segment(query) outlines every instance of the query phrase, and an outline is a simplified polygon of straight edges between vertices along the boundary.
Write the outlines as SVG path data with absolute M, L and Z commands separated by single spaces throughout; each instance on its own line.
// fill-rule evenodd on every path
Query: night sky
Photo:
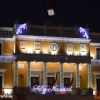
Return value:
M 55 0 L 56 4 L 55 9 L 55 15 L 56 25 L 57 25 L 62 22 L 63 26 L 71 27 L 69 26 L 74 27 L 76 23 L 79 26 L 85 27 L 85 26 L 87 23 L 91 31 L 96 32 L 100 32 L 100 0 L 91 1 L 93 0 L 87 0 L 85 3 L 85 0 Z M 0 0 L 0 27 L 13 27 L 16 20 L 17 19 L 18 19 L 20 23 L 24 23 L 28 20 L 30 20 L 31 23 L 37 25 L 43 25 L 43 23 L 45 19 L 44 15 L 45 11 L 44 0 Z

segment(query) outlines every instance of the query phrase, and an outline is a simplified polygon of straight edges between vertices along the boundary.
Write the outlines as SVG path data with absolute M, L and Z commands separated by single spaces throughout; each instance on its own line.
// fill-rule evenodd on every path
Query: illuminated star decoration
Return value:
M 27 23 L 23 24 L 17 29 L 16 34 L 23 34 L 23 31 L 26 31 L 26 24 Z
M 55 15 L 55 13 L 53 9 L 48 9 L 47 11 L 49 16 L 51 16 Z
M 88 33 L 86 31 L 86 29 L 85 29 L 81 27 L 80 26 L 79 31 L 82 35 L 84 38 L 89 38 Z

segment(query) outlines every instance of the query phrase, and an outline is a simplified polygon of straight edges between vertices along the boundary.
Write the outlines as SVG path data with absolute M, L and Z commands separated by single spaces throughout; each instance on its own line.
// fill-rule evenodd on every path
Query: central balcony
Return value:
M 15 57 L 15 61 L 29 61 L 44 62 L 61 62 L 76 63 L 91 63 L 91 61 L 92 57 L 88 56 L 84 56 L 76 55 L 78 56 L 72 55 L 62 55 L 64 54 L 60 55 L 62 54 L 58 55 L 44 54 L 33 54 L 19 53 L 15 53 L 13 54 Z

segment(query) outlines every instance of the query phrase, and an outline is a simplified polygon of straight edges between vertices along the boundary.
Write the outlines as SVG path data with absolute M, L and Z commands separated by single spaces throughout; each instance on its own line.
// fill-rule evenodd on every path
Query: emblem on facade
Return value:
M 19 26 L 18 27 L 16 31 L 16 34 L 19 35 L 23 35 L 21 34 L 26 33 L 27 27 L 26 23 L 24 24 L 23 24 Z
M 50 48 L 52 51 L 56 51 L 58 48 L 58 44 L 56 43 L 52 43 L 50 44 Z
M 84 38 L 89 38 L 88 33 L 85 28 L 80 27 L 79 30 L 79 34 Z

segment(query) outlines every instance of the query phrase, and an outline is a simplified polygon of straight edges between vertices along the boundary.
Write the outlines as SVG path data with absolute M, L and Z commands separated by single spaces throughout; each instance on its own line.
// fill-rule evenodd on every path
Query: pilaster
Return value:
M 80 64 L 76 63 L 76 87 L 75 94 L 77 95 L 81 95 L 81 94 L 80 81 L 80 76 L 79 69 L 79 65 Z
M 27 82 L 26 86 L 29 87 L 31 87 L 31 83 L 30 80 L 31 82 L 30 73 L 30 63 L 31 62 L 27 61 Z
M 79 68 L 79 64 L 76 64 L 76 88 L 80 88 L 80 77 Z
M 92 82 L 92 77 L 91 68 L 91 64 L 88 64 L 88 88 L 87 95 L 93 95 Z
M 59 63 L 60 65 L 60 88 L 64 88 L 64 83 L 63 70 L 63 63 Z
M 47 63 L 45 62 L 43 62 L 44 66 L 44 85 L 47 85 Z
M 14 87 L 18 87 L 18 62 L 15 61 L 14 64 Z

